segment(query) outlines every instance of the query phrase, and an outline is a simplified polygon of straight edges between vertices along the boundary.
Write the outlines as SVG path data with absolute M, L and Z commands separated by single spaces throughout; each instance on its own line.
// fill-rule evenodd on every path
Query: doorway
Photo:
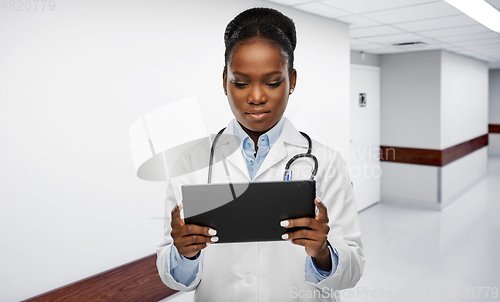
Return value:
M 381 189 L 380 144 L 380 67 L 351 64 L 351 72 L 350 81 L 351 85 L 350 94 L 350 149 L 346 154 L 346 160 L 348 165 L 357 205 L 358 211 L 365 209 L 380 201 Z

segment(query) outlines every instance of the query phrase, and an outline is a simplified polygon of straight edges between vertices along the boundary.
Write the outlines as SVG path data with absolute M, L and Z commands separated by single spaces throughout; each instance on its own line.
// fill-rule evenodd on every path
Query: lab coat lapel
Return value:
M 248 171 L 248 169 L 242 155 L 240 147 L 241 142 L 235 137 L 233 127 L 233 121 L 231 121 L 227 127 L 223 134 L 220 138 L 220 142 L 216 143 L 220 150 L 216 150 L 215 154 L 220 154 L 230 163 L 242 172 L 246 177 L 249 182 L 250 178 Z
M 256 179 L 263 173 L 282 160 L 287 157 L 287 151 L 282 137 L 280 136 L 270 150 L 260 168 L 255 176 L 255 180 Z

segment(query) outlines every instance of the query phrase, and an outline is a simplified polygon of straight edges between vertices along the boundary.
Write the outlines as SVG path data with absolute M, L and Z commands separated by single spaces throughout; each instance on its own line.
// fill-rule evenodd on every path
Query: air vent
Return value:
M 392 44 L 394 46 L 422 46 L 427 45 L 427 43 L 419 41 L 414 41 L 416 42 L 408 42 Z

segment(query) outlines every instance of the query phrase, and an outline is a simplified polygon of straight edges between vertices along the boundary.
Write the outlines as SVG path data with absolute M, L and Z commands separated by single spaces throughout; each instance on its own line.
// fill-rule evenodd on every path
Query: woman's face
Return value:
M 232 58 L 227 67 L 227 73 L 223 74 L 224 89 L 227 96 L 231 110 L 238 121 L 245 129 L 254 132 L 265 132 L 274 126 L 281 118 L 286 108 L 291 88 L 295 88 L 296 78 L 296 73 L 294 69 L 289 77 L 287 61 L 283 59 L 281 49 L 268 40 L 256 37 L 242 41 L 235 47 L 232 53 Z

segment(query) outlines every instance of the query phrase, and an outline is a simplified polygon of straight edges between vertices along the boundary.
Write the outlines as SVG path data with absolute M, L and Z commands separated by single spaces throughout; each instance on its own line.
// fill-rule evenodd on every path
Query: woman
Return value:
M 183 184 L 206 183 L 207 169 L 196 169 L 209 161 L 209 148 L 199 146 L 185 153 L 178 162 L 185 171 L 182 176 L 169 178 L 166 202 L 165 242 L 158 247 L 158 268 L 161 279 L 169 287 L 183 291 L 196 290 L 195 301 L 296 301 L 312 299 L 330 301 L 338 299 L 338 290 L 355 286 L 362 274 L 364 264 L 358 216 L 349 177 L 346 173 L 345 163 L 338 153 L 314 141 L 311 153 L 318 154 L 319 168 L 316 177 L 316 189 L 318 197 L 313 201 L 318 209 L 316 218 L 302 218 L 283 221 L 281 225 L 285 228 L 306 226 L 311 229 L 285 233 L 282 242 L 267 242 L 208 245 L 217 241 L 216 230 L 196 225 L 186 225 L 180 215 L 180 209 L 177 205 L 182 199 L 180 188 Z M 295 27 L 293 21 L 276 10 L 265 8 L 254 8 L 242 12 L 228 24 L 225 34 L 225 65 L 223 73 L 223 87 L 235 119 L 231 121 L 215 148 L 216 155 L 225 159 L 213 165 L 213 182 L 268 181 L 278 181 L 282 179 L 285 164 L 293 155 L 306 152 L 309 143 L 283 115 L 290 95 L 296 87 L 297 73 L 293 67 L 294 51 L 296 44 Z M 301 163 L 294 164 L 293 179 L 309 179 L 311 170 L 309 161 L 303 159 Z M 236 152 L 229 152 L 233 144 L 239 144 Z

